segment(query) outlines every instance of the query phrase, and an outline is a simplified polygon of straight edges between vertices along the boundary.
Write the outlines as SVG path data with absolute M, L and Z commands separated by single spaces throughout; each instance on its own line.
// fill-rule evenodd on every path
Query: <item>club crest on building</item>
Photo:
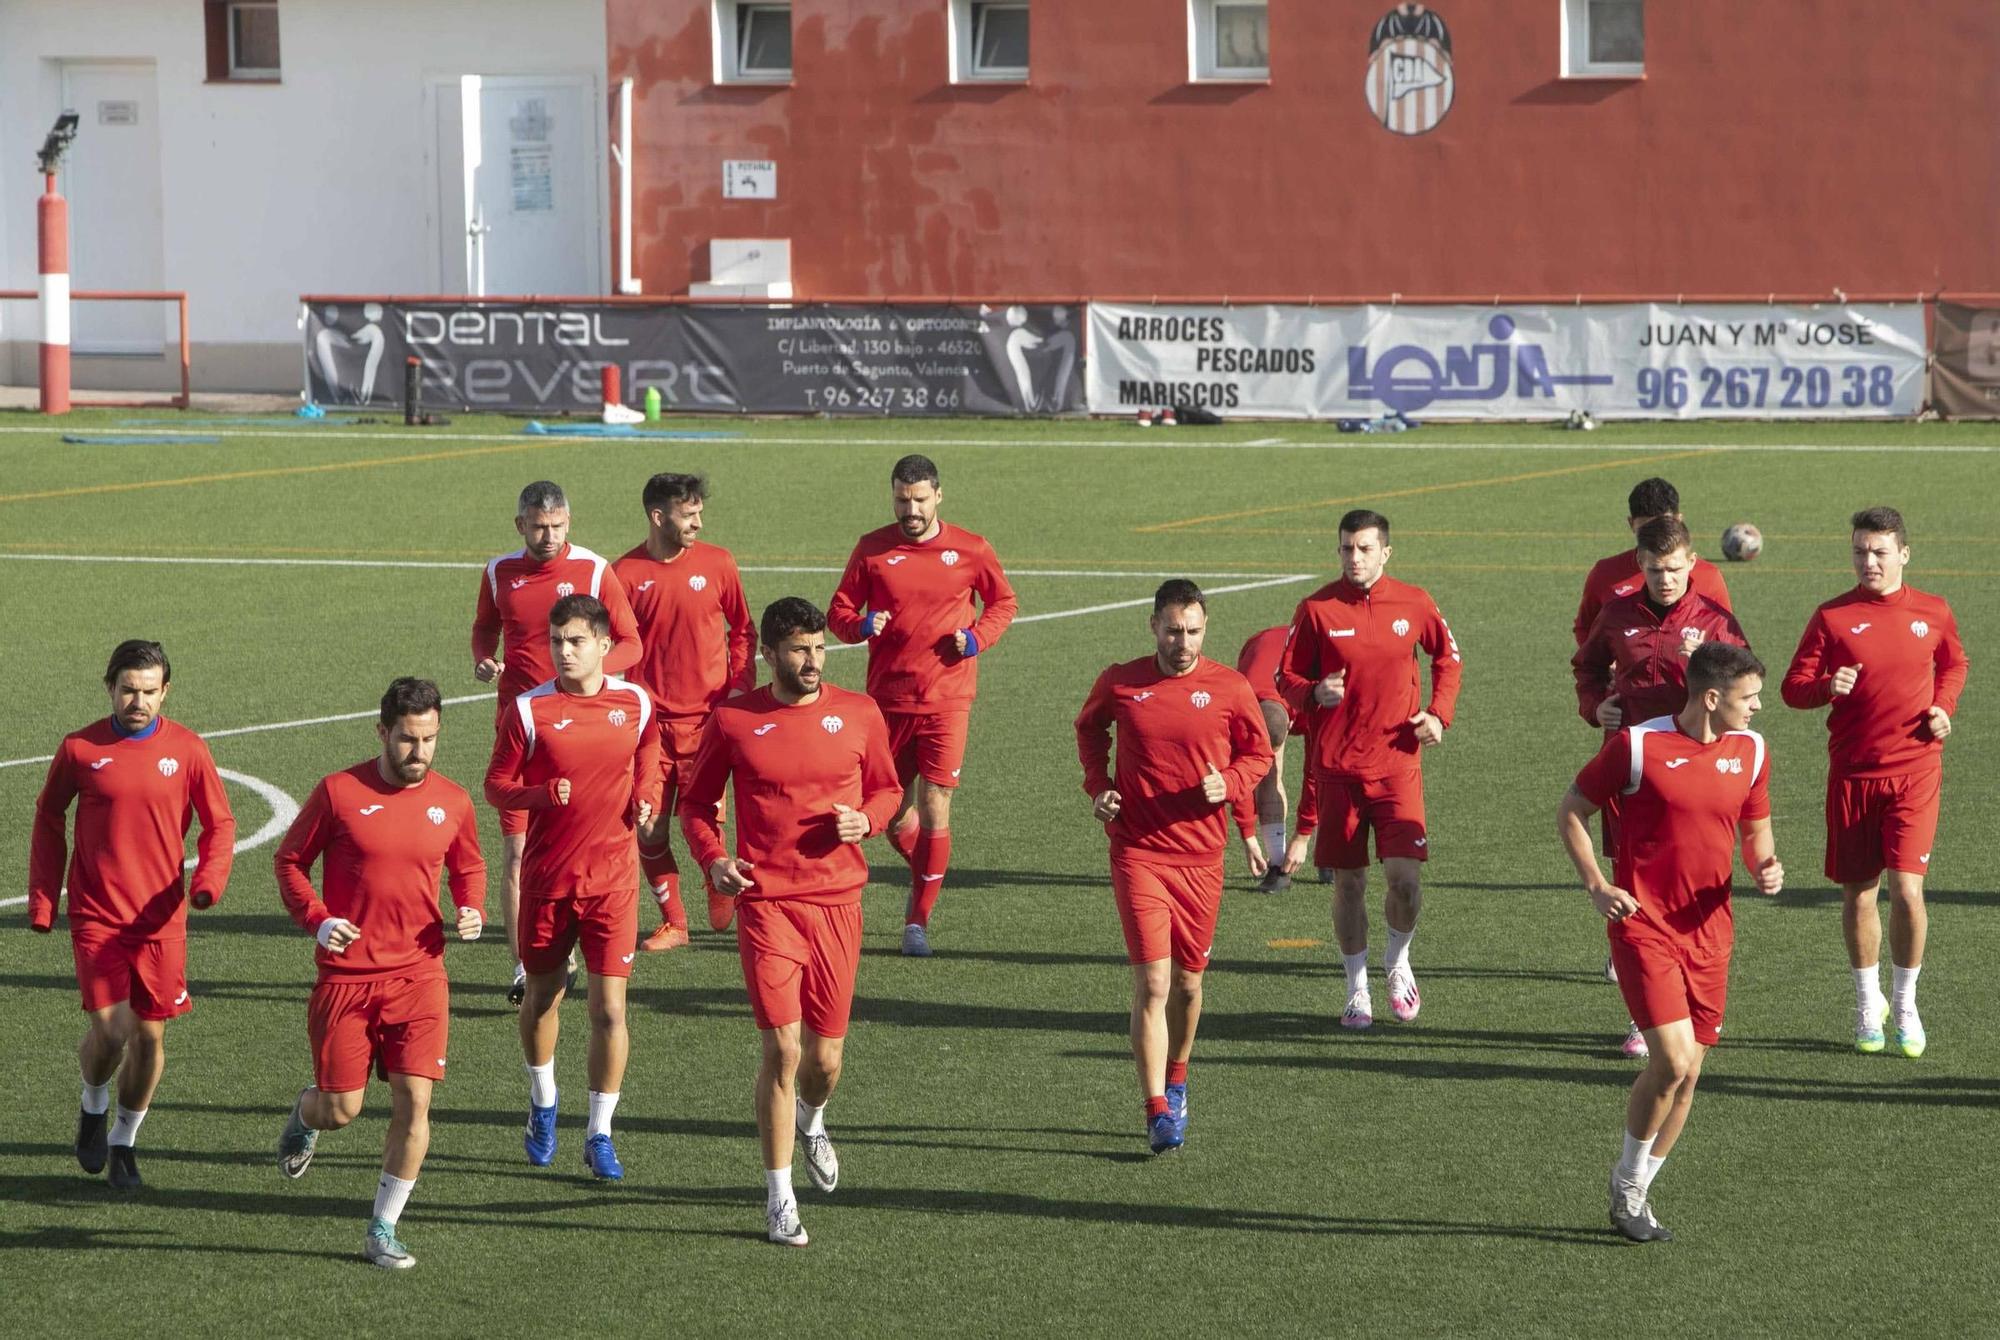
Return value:
M 443 807 L 433 806 L 426 809 L 426 818 L 435 826 L 442 826 L 447 816 Z
M 1371 112 L 1386 129 L 1402 135 L 1419 135 L 1436 128 L 1451 108 L 1455 88 L 1450 36 L 1442 17 L 1421 3 L 1399 3 L 1378 21 L 1371 34 L 1364 89 Z

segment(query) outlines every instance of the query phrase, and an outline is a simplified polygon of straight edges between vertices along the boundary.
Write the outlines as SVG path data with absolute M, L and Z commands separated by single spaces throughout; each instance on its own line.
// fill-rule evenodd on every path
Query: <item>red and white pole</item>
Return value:
M 39 300 L 41 312 L 40 381 L 40 408 L 44 414 L 64 414 L 70 411 L 70 290 L 67 203 L 56 191 L 56 173 L 45 173 L 46 189 L 38 204 L 39 260 Z

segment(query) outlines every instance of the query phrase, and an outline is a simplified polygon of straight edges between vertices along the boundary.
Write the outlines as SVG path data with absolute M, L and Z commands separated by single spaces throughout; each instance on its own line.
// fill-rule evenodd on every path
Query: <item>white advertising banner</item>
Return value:
M 1394 411 L 1413 419 L 1548 419 L 1583 409 L 1600 418 L 1822 418 L 1915 416 L 1922 403 L 1926 341 L 1922 304 L 1842 304 L 1810 307 L 1754 304 L 1643 304 L 1412 307 L 1168 306 L 1090 305 L 1087 403 L 1094 414 L 1195 405 L 1226 417 L 1368 420 Z

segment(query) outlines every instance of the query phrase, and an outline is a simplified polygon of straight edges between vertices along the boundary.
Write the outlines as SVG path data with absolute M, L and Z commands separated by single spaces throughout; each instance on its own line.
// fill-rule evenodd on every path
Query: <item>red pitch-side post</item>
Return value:
M 68 249 L 67 201 L 57 193 L 55 171 L 45 172 L 45 192 L 38 201 L 39 302 L 41 311 L 41 339 L 39 363 L 40 410 L 47 415 L 67 414 L 71 407 L 70 350 L 70 283 Z

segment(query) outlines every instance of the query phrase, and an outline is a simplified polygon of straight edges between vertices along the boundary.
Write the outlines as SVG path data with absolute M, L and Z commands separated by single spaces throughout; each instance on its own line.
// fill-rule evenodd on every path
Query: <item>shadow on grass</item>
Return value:
M 1107 928 L 1104 953 L 1090 953 L 1034 950 L 959 949 L 948 944 L 935 948 L 935 958 L 945 964 L 960 961 L 1034 967 L 1084 967 L 1096 972 L 1112 972 L 1129 981 L 1129 962 L 1118 946 L 1116 924 Z M 1213 958 L 1208 966 L 1211 973 L 1310 978 L 1341 977 L 1336 959 L 1295 957 L 1252 960 Z M 863 958 L 900 959 L 900 949 L 892 943 L 862 949 Z M 918 966 L 916 971 L 934 971 Z
M 982 1126 L 962 1127 L 907 1125 L 842 1125 L 834 1132 L 841 1146 L 854 1145 L 917 1149 L 960 1150 L 977 1153 L 1000 1152 L 1089 1159 L 1131 1165 L 1146 1162 L 1153 1156 L 1130 1147 L 1137 1139 L 1109 1131 L 1055 1128 Z M 1000 1143 L 995 1138 L 1009 1135 L 1033 1135 L 1080 1138 L 1095 1141 L 1117 1140 L 1121 1148 L 1075 1148 L 1049 1144 Z
M 945 883 L 948 889 L 970 889 L 1012 887 L 1050 887 L 1085 889 L 1101 883 L 1109 894 L 1108 874 L 1101 872 L 1054 872 L 952 867 Z M 878 866 L 876 871 L 884 876 L 883 883 L 894 883 L 886 877 L 889 872 Z
M 98 1250 L 123 1252 L 144 1249 L 214 1255 L 300 1258 L 317 1261 L 361 1260 L 359 1252 L 342 1253 L 278 1247 L 218 1244 L 211 1242 L 191 1242 L 168 1237 L 164 1230 L 129 1228 L 85 1228 L 65 1226 L 24 1230 L 0 1230 L 0 1251 L 74 1252 Z
M 1092 1201 L 1017 1193 L 946 1188 L 851 1187 L 844 1182 L 837 1194 L 840 1207 L 925 1215 L 1002 1216 L 1100 1224 L 1217 1231 L 1376 1237 L 1525 1239 L 1580 1246 L 1622 1247 L 1628 1244 L 1607 1230 L 1568 1226 L 1332 1215 L 1251 1208 L 1195 1206 L 1165 1202 Z M 680 1191 L 635 1188 L 635 1193 L 668 1204 L 708 1204 L 746 1199 L 743 1193 L 708 1190 Z M 1141 1156 L 1142 1161 L 1169 1169 L 1182 1156 Z
M 1754 903 L 1761 905 L 1767 902 L 1778 911 L 1812 909 L 1841 905 L 1844 896 L 1838 887 L 1829 885 L 1807 889 L 1787 889 L 1778 898 L 1770 900 L 1757 899 Z M 1927 889 L 1923 892 L 1926 905 L 2000 907 L 2000 891 L 1990 890 L 1944 889 Z M 1878 895 L 1878 902 L 1886 907 L 1889 900 L 1885 893 Z

